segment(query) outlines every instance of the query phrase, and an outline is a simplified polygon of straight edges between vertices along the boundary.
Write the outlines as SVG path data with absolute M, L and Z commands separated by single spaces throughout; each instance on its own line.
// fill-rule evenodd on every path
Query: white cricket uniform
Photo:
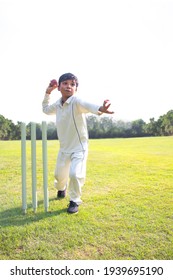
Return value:
M 56 122 L 57 132 L 58 138 L 60 142 L 60 149 L 58 154 L 56 166 L 55 171 L 55 187 L 59 190 L 64 190 L 68 184 L 68 180 L 70 177 L 69 186 L 69 192 L 70 200 L 76 202 L 78 205 L 82 202 L 80 198 L 81 196 L 81 189 L 84 184 L 86 175 L 86 163 L 88 152 L 88 132 L 87 127 L 86 118 L 85 114 L 89 112 L 95 114 L 100 115 L 99 108 L 100 106 L 86 102 L 73 95 L 67 99 L 65 103 L 62 106 L 61 97 L 58 101 L 51 105 L 49 105 L 50 95 L 46 93 L 42 104 L 43 108 L 43 112 L 49 115 L 56 114 Z

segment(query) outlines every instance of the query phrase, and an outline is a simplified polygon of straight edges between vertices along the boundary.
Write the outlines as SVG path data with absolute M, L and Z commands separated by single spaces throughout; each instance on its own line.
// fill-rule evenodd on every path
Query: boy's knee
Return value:
M 72 180 L 76 180 L 77 179 L 77 175 L 75 171 L 76 170 L 72 171 L 71 171 L 69 175 L 70 179 Z
M 69 175 L 70 179 L 70 180 L 74 180 L 78 181 L 79 180 L 83 180 L 85 177 L 84 173 L 83 175 L 82 172 L 78 172 L 80 171 L 73 169 L 75 170 L 71 170 Z

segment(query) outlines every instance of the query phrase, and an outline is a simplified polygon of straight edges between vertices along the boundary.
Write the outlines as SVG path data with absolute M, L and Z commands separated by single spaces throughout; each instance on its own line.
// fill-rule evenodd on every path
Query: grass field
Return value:
M 68 197 L 62 200 L 56 200 L 56 191 L 53 186 L 55 161 L 59 147 L 57 141 L 48 141 L 49 175 L 49 189 L 50 205 L 48 214 L 44 212 L 43 201 L 42 172 L 41 147 L 41 141 L 37 141 L 37 171 L 38 205 L 37 213 L 33 213 L 31 201 L 31 186 L 30 141 L 27 142 L 28 153 L 27 162 L 27 176 L 28 208 L 26 216 L 22 214 L 21 205 L 21 166 L 20 141 L 0 142 L 0 168 L 1 172 L 0 191 L 0 260 L 7 260 L 11 259 L 18 260 L 48 260 L 52 259 L 67 260 L 107 260 L 111 259 L 128 260 L 173 260 L 173 137 L 149 138 L 90 140 L 86 183 L 83 189 L 83 203 L 79 208 L 79 212 L 76 216 L 67 214 Z

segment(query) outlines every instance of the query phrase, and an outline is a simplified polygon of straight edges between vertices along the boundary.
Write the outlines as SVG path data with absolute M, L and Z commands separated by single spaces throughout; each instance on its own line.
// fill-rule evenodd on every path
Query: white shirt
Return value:
M 57 132 L 58 138 L 60 142 L 60 148 L 62 152 L 69 153 L 77 152 L 87 150 L 88 144 L 88 132 L 87 127 L 86 118 L 85 114 L 90 112 L 94 114 L 100 115 L 99 108 L 100 106 L 86 102 L 73 95 L 67 99 L 65 103 L 62 106 L 61 97 L 58 101 L 51 105 L 49 105 L 50 95 L 46 94 L 43 101 L 42 105 L 44 113 L 51 115 L 56 114 L 56 120 Z

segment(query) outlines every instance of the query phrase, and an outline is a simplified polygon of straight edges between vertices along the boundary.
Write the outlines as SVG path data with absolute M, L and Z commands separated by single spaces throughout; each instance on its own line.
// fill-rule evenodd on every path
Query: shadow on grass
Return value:
M 64 213 L 67 213 L 67 208 L 59 209 L 55 211 L 51 211 L 45 212 L 44 209 L 40 210 L 35 213 L 34 212 L 32 208 L 32 204 L 29 204 L 27 208 L 27 212 L 25 215 L 20 207 L 12 208 L 0 213 L 0 227 L 15 226 L 22 226 L 31 223 L 36 222 L 40 220 L 60 215 Z M 38 203 L 38 207 L 41 203 L 43 206 L 43 201 L 39 201 Z M 49 202 L 56 200 L 54 199 L 50 199 Z

